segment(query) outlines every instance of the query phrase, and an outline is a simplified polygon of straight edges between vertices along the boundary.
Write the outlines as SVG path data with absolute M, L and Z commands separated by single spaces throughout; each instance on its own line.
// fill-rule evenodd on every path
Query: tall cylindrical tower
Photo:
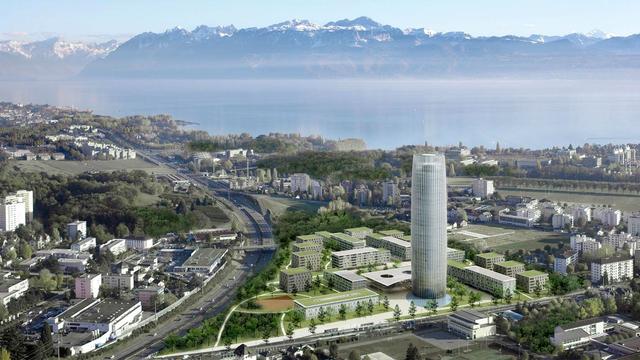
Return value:
M 416 154 L 413 158 L 411 205 L 412 279 L 412 288 L 415 295 L 422 298 L 438 299 L 446 296 L 447 268 L 447 197 L 445 157 L 441 154 Z

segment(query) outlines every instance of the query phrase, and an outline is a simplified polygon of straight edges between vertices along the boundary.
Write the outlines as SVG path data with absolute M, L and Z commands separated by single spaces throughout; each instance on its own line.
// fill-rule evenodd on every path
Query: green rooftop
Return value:
M 333 237 L 346 242 L 355 243 L 361 242 L 364 240 L 342 233 L 333 233 L 332 236 Z
M 401 237 L 401 239 L 406 241 L 411 242 L 412 238 L 411 239 L 411 235 L 405 235 Z
M 494 259 L 500 257 L 504 257 L 504 255 L 493 252 L 490 252 L 486 253 L 482 253 L 475 255 L 478 257 L 485 259 Z
M 311 250 L 309 251 L 303 251 L 295 252 L 291 253 L 294 254 L 298 256 L 305 257 L 303 256 L 316 255 L 321 256 L 321 253 L 317 251 L 313 251 Z
M 386 236 L 385 235 L 380 233 L 371 233 L 373 234 L 368 234 L 367 237 L 369 237 L 377 239 L 381 239 Z
M 306 272 L 310 273 L 312 272 L 308 269 L 303 267 L 298 267 L 300 268 L 293 268 L 283 269 L 282 268 L 281 273 L 284 273 L 288 275 L 293 275 L 302 273 L 306 273 Z
M 404 236 L 404 232 L 399 230 L 393 229 L 389 230 L 387 230 L 379 231 L 380 234 L 387 236 Z
M 308 235 L 300 235 L 296 237 L 304 241 L 312 241 L 318 239 L 319 235 L 321 238 L 322 236 L 318 234 L 312 234 Z
M 450 266 L 455 267 L 460 269 L 464 269 L 470 266 L 470 265 L 465 264 L 465 263 L 453 260 L 448 260 L 447 263 Z
M 323 238 L 327 239 L 331 238 L 332 235 L 333 234 L 327 231 L 319 231 L 314 233 L 315 235 L 320 236 Z
M 315 247 L 322 246 L 321 244 L 309 241 L 304 241 L 306 242 L 296 243 L 295 246 L 299 248 L 311 247 Z
M 360 289 L 337 293 L 333 293 L 309 298 L 304 298 L 296 299 L 295 302 L 300 305 L 304 307 L 309 307 L 334 303 L 338 302 L 358 300 L 359 299 L 365 299 L 372 296 L 377 296 L 379 295 L 375 292 L 366 288 L 362 288 Z
M 510 267 L 515 267 L 524 266 L 524 264 L 516 261 L 503 261 L 505 262 L 500 262 L 493 265 L 496 265 L 509 268 Z
M 351 228 L 345 229 L 346 232 L 357 233 L 371 233 L 374 231 L 370 228 L 366 227 L 357 227 L 355 228 Z
M 535 270 L 529 270 L 518 274 L 517 275 L 528 277 L 533 277 L 542 275 L 546 275 L 547 273 L 541 271 Z

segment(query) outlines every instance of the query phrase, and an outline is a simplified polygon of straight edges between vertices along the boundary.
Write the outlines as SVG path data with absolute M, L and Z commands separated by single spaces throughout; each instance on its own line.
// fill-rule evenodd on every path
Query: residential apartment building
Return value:
M 7 196 L 0 201 L 0 231 L 13 231 L 21 225 L 26 225 L 26 209 L 24 200 L 22 197 L 14 196 Z
M 389 205 L 398 204 L 400 197 L 400 193 L 397 182 L 392 181 L 386 181 L 382 183 L 382 200 L 383 204 Z
M 496 334 L 496 327 L 493 316 L 489 315 L 485 315 L 477 311 L 469 309 L 462 309 L 464 310 L 459 310 L 447 316 L 448 331 L 462 338 L 472 340 L 493 336 Z
M 570 238 L 570 245 L 572 250 L 579 253 L 591 254 L 595 252 L 601 248 L 602 244 L 594 239 L 589 237 L 585 235 L 572 235 Z
M 505 258 L 503 254 L 499 254 L 494 252 L 489 252 L 487 253 L 480 253 L 475 256 L 475 262 L 477 265 L 487 269 L 492 270 L 495 263 L 504 262 Z
M 366 246 L 366 241 L 362 238 L 358 238 L 347 234 L 341 233 L 332 233 L 330 238 L 337 243 L 337 247 L 341 250 L 348 250 L 362 248 Z
M 496 272 L 476 265 L 469 265 L 455 261 L 448 260 L 447 274 L 457 279 L 463 283 L 481 290 L 498 295 L 503 295 L 509 292 L 513 294 L 516 287 L 516 279 Z
M 309 241 L 305 242 L 301 242 L 299 243 L 297 242 L 292 244 L 292 251 L 295 252 L 308 251 L 312 251 L 320 253 L 322 252 L 324 248 L 322 244 L 322 242 L 318 243 Z
M 615 227 L 619 225 L 621 221 L 622 216 L 622 212 L 619 210 L 603 207 L 596 207 L 593 211 L 593 218 L 599 220 L 603 225 L 611 227 Z
M 134 286 L 134 274 L 106 274 L 102 276 L 102 286 L 109 289 L 129 290 L 133 290 Z
M 75 297 L 84 299 L 97 298 L 99 294 L 100 287 L 102 284 L 102 278 L 101 274 L 83 274 L 75 279 Z
M 322 266 L 322 261 L 321 263 L 322 255 L 320 252 L 314 251 L 303 251 L 299 252 L 293 252 L 291 255 L 291 267 L 296 268 L 306 268 L 315 271 L 320 270 Z
M 561 348 L 563 351 L 589 344 L 593 338 L 601 337 L 606 335 L 605 328 L 605 319 L 600 317 L 576 321 L 569 324 L 557 326 L 554 330 L 554 335 L 551 339 L 551 343 Z
M 297 236 L 295 241 L 296 243 L 311 242 L 316 243 L 320 245 L 324 245 L 323 244 L 325 237 L 321 236 L 320 234 L 316 233 L 317 234 L 301 235 Z M 330 237 L 330 232 L 329 235 L 328 237 Z
M 107 250 L 116 256 L 123 253 L 127 251 L 126 240 L 127 239 L 112 239 L 107 242 L 107 243 L 100 245 L 99 249 L 101 252 Z
M 369 235 L 373 234 L 373 230 L 371 228 L 365 227 L 356 227 L 358 228 L 353 228 L 345 229 L 344 231 L 347 235 L 360 239 L 364 239 Z
M 365 248 L 360 248 L 335 252 L 331 253 L 332 267 L 343 269 L 350 269 L 362 267 L 370 265 L 379 265 L 388 263 L 390 260 L 390 254 L 389 250 L 383 249 L 377 249 L 369 247 L 363 247 Z
M 614 256 L 597 259 L 591 262 L 591 281 L 596 284 L 602 282 L 613 283 L 621 281 L 624 279 L 633 279 L 633 260 L 630 256 L 622 255 L 618 256 Z M 604 279 L 605 275 L 608 279 Z
M 527 293 L 532 293 L 536 291 L 536 288 L 544 289 L 545 286 L 548 280 L 548 275 L 547 273 L 535 270 L 530 270 L 515 274 L 516 280 L 516 284 L 519 289 Z
M 28 279 L 22 279 L 11 277 L 9 273 L 3 273 L 0 279 L 0 302 L 6 307 L 11 300 L 20 298 L 28 291 L 29 287 L 29 283 Z
M 411 247 L 411 243 L 392 236 L 385 236 L 381 234 L 374 233 L 366 236 L 366 245 L 369 247 L 380 248 L 389 250 L 392 256 L 402 261 L 410 261 L 412 252 Z
M 279 288 L 288 293 L 302 292 L 305 288 L 306 284 L 311 284 L 312 280 L 312 273 L 309 269 L 303 268 L 290 268 L 281 270 L 279 276 Z
M 576 222 L 579 218 L 583 218 L 586 222 L 590 222 L 592 218 L 592 210 L 590 206 L 584 205 L 575 205 L 571 210 L 571 214 Z
M 70 240 L 78 240 L 83 238 L 86 237 L 87 233 L 87 226 L 86 221 L 83 221 L 77 220 L 68 224 L 67 225 L 67 234 Z
M 297 173 L 290 176 L 291 183 L 291 192 L 294 193 L 298 192 L 305 193 L 309 191 L 311 180 L 309 175 L 304 173 Z
M 365 278 L 352 271 L 342 270 L 325 270 L 323 276 L 324 280 L 328 283 L 332 284 L 333 289 L 340 291 L 347 291 L 359 289 L 367 287 L 367 283 Z
M 94 237 L 86 237 L 86 238 L 76 241 L 69 247 L 73 250 L 80 252 L 85 252 L 90 250 L 96 247 L 96 238 Z
M 447 248 L 447 259 L 449 260 L 453 260 L 461 262 L 464 261 L 465 257 L 465 251 L 463 250 L 451 248 Z
M 631 215 L 627 218 L 628 232 L 629 234 L 633 236 L 640 236 L 640 213 L 636 213 Z
M 379 299 L 379 295 L 373 291 L 366 288 L 360 289 L 337 293 L 332 293 L 325 295 L 317 296 L 309 298 L 299 298 L 294 301 L 294 309 L 303 312 L 305 319 L 317 318 L 320 309 L 337 314 L 343 305 L 349 311 L 354 311 L 358 304 L 366 305 L 370 302 L 377 304 Z
M 147 250 L 153 247 L 153 238 L 146 237 L 134 237 L 126 238 L 125 241 L 126 248 L 129 250 L 142 251 Z
M 567 267 L 572 264 L 578 262 L 578 252 L 572 251 L 566 251 L 565 253 L 557 255 L 554 261 L 554 272 L 556 272 L 565 275 L 567 274 Z
M 493 270 L 499 273 L 506 275 L 510 277 L 515 277 L 517 274 L 525 271 L 525 265 L 522 263 L 514 261 L 504 261 L 506 262 L 501 262 L 493 264 Z
M 473 195 L 483 198 L 491 197 L 495 191 L 494 184 L 493 180 L 487 180 L 480 178 L 473 180 L 472 185 L 472 189 Z
M 554 214 L 552 218 L 552 225 L 554 229 L 563 229 L 568 226 L 569 227 L 573 227 L 574 225 L 574 217 L 570 214 Z

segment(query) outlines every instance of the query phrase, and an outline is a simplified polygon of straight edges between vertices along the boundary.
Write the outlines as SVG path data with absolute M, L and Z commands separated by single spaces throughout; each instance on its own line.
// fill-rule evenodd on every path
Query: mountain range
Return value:
M 304 20 L 292 20 L 265 27 L 237 29 L 234 25 L 213 27 L 200 26 L 190 31 L 178 27 L 161 33 L 142 33 L 123 43 L 86 44 L 68 43 L 54 39 L 39 43 L 23 44 L 7 42 L 0 43 L 0 69 L 0 78 L 11 74 L 29 74 L 24 69 L 37 68 L 35 77 L 50 65 L 67 71 L 47 71 L 51 74 L 95 78 L 250 78 L 414 77 L 501 76 L 547 74 L 553 76 L 574 72 L 585 74 L 639 69 L 640 61 L 640 35 L 617 37 L 597 30 L 586 34 L 575 33 L 561 36 L 533 35 L 525 37 L 512 35 L 483 37 L 475 37 L 463 32 L 433 32 L 426 29 L 403 29 L 379 23 L 367 17 L 360 17 L 352 20 L 346 19 L 320 25 Z M 13 67 L 24 70 L 13 72 Z

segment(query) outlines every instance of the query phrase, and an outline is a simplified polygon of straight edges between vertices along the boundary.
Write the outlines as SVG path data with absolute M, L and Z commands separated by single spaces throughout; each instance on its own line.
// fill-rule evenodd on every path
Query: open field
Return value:
M 476 225 L 474 224 L 449 234 L 449 239 L 458 241 L 481 242 L 487 247 L 496 250 L 515 250 L 519 249 L 532 250 L 539 248 L 544 248 L 545 245 L 555 246 L 560 242 L 569 243 L 569 237 L 567 234 L 530 229 L 510 227 L 498 225 Z
M 603 194 L 591 193 L 587 194 L 557 191 L 539 190 L 504 190 L 498 189 L 497 191 L 504 196 L 510 195 L 529 196 L 540 199 L 546 199 L 562 203 L 577 203 L 601 205 L 601 204 L 610 205 L 618 209 L 625 211 L 636 211 L 640 210 L 640 197 L 634 194 Z
M 326 205 L 326 202 L 311 200 L 304 200 L 282 197 L 276 197 L 265 195 L 256 195 L 254 196 L 262 208 L 271 210 L 274 215 L 277 216 L 287 211 L 301 210 L 315 213 L 322 206 Z
M 29 172 L 45 172 L 49 174 L 76 175 L 86 172 L 99 171 L 106 172 L 122 170 L 142 170 L 152 174 L 156 174 L 173 173 L 174 171 L 167 167 L 161 167 L 153 164 L 142 159 L 115 160 L 101 160 L 73 161 L 69 160 L 61 161 L 34 160 L 26 161 L 27 160 L 16 161 L 15 165 L 19 167 L 22 171 Z
M 472 182 L 475 178 L 471 177 L 447 177 L 447 185 L 456 186 L 470 186 Z
M 293 300 L 290 296 L 286 295 L 282 295 L 269 298 L 260 298 L 255 302 L 262 307 L 260 308 L 265 311 L 278 312 L 289 310 L 293 308 Z

